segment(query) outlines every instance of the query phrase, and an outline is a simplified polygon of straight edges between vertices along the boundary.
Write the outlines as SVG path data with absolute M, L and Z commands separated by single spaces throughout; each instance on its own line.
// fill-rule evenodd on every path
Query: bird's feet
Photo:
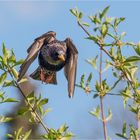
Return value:
M 56 83 L 55 74 L 54 76 L 55 73 L 47 71 L 45 71 L 42 69 L 41 68 L 40 75 L 40 79 L 42 82 L 43 84 L 43 82 L 47 84 L 50 83 Z
M 43 82 L 41 83 L 46 82 L 46 77 L 44 73 L 43 69 L 41 69 L 40 74 L 40 80 Z

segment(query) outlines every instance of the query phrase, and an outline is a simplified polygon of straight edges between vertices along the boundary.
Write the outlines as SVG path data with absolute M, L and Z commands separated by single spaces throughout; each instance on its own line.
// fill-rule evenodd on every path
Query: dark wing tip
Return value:
M 71 98 L 73 98 L 74 94 L 75 86 L 76 79 L 77 63 L 78 50 L 77 50 L 76 46 L 75 46 L 70 38 L 66 38 L 65 43 L 66 41 L 68 51 L 70 55 L 69 61 L 67 63 L 64 69 L 65 71 L 65 75 L 68 81 L 68 96 Z
M 71 97 L 71 100 L 74 96 L 74 95 L 71 91 L 68 95 L 70 99 Z

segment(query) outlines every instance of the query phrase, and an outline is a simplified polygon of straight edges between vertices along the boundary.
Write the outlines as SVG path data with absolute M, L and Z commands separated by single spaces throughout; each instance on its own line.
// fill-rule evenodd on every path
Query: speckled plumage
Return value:
M 27 50 L 28 54 L 27 58 L 26 58 L 24 63 L 21 65 L 19 73 L 19 77 L 18 81 L 20 81 L 25 74 L 31 64 L 36 58 L 38 56 L 39 63 L 39 67 L 29 76 L 36 80 L 41 80 L 41 81 L 46 83 L 47 84 L 57 84 L 56 72 L 60 70 L 64 67 L 64 70 L 66 78 L 68 81 L 68 87 L 69 97 L 73 97 L 76 77 L 77 64 L 77 60 L 78 52 L 75 46 L 72 42 L 70 38 L 67 38 L 67 39 L 63 41 L 59 41 L 55 38 L 56 34 L 55 32 L 51 31 L 50 31 L 37 38 L 33 43 Z
M 66 62 L 66 61 L 62 61 L 57 58 L 55 54 L 60 51 L 62 51 L 65 55 L 65 59 L 67 60 L 68 55 L 66 54 L 68 54 L 67 51 L 66 43 L 63 41 L 59 41 L 55 40 L 49 44 L 45 43 L 41 49 L 39 55 L 39 62 L 40 66 L 45 67 L 47 70 L 52 71 L 57 71 L 61 70 L 64 66 Z

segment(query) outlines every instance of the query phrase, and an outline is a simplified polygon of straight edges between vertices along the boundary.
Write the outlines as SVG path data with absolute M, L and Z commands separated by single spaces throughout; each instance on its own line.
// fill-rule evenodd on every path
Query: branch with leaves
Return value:
M 140 42 L 136 43 L 136 44 L 132 42 L 124 42 L 123 39 L 126 34 L 126 32 L 119 33 L 118 29 L 119 25 L 126 19 L 124 17 L 116 18 L 112 18 L 107 16 L 107 13 L 109 9 L 109 6 L 99 12 L 89 16 L 90 22 L 91 20 L 92 25 L 86 22 L 82 22 L 83 13 L 78 11 L 78 9 L 70 9 L 70 12 L 76 17 L 77 21 L 78 24 L 81 28 L 86 34 L 87 35 L 86 39 L 90 40 L 97 45 L 100 50 L 100 54 L 95 57 L 96 58 L 88 59 L 87 62 L 91 65 L 92 65 L 99 74 L 99 81 L 96 81 L 95 88 L 91 89 L 88 83 L 88 93 L 95 92 L 94 97 L 94 98 L 99 97 L 100 97 L 100 106 L 98 106 L 95 110 L 90 112 L 91 114 L 101 120 L 103 124 L 104 135 L 104 139 L 106 140 L 108 137 L 107 133 L 106 122 L 112 118 L 112 116 L 111 109 L 108 110 L 108 117 L 104 117 L 103 101 L 104 97 L 111 94 L 111 95 L 115 95 L 111 93 L 121 81 L 125 81 L 126 85 L 122 91 L 116 95 L 123 97 L 124 107 L 127 105 L 127 100 L 132 100 L 133 104 L 129 105 L 130 111 L 136 114 L 136 118 L 139 123 L 140 119 L 140 96 L 139 91 L 140 85 L 139 80 L 136 75 L 138 70 L 137 62 L 140 61 Z M 102 79 L 102 75 L 108 68 L 112 68 L 112 76 L 117 79 L 116 82 L 115 81 L 113 85 L 108 85 L 107 82 L 107 76 L 106 79 Z M 129 132 L 131 133 L 131 135 L 127 137 L 125 133 L 125 135 L 121 134 L 117 134 L 117 136 L 121 136 L 124 138 L 138 139 L 139 135 L 139 127 L 135 128 L 134 128 L 132 124 L 131 125 L 130 130 L 134 130 Z M 124 56 L 122 50 L 127 48 L 125 47 L 129 47 L 136 52 L 136 56 Z M 78 84 L 78 87 L 82 88 L 87 94 L 87 87 L 85 84 L 85 76 L 83 76 L 82 75 L 80 84 Z M 102 68 L 103 59 L 102 58 L 102 53 L 106 54 L 108 58 L 106 61 L 106 66 L 103 70 Z M 94 33 L 89 33 L 88 28 L 89 28 L 93 29 Z M 100 56 L 100 60 L 98 62 L 98 56 Z M 97 61 L 99 64 L 99 69 L 97 66 Z M 89 83 L 90 83 L 91 79 L 90 79 Z M 100 116 L 101 113 L 101 118 Z
M 62 125 L 58 130 L 55 130 L 51 128 L 50 129 L 47 127 L 46 126 L 42 119 L 48 113 L 50 109 L 49 108 L 45 109 L 44 106 L 47 105 L 48 101 L 48 99 L 46 98 L 42 99 L 41 94 L 37 97 L 35 96 L 34 91 L 33 91 L 26 96 L 20 86 L 21 83 L 26 82 L 28 81 L 26 80 L 28 79 L 24 78 L 18 82 L 17 83 L 18 76 L 18 72 L 16 69 L 17 66 L 21 65 L 24 61 L 25 60 L 16 60 L 16 57 L 13 51 L 14 50 L 8 51 L 3 42 L 2 49 L 2 54 L 4 54 L 0 56 L 0 74 L 1 72 L 0 81 L 1 88 L 0 95 L 0 104 L 5 103 L 15 102 L 19 102 L 20 101 L 13 98 L 9 98 L 5 97 L 5 93 L 6 94 L 3 90 L 6 88 L 10 88 L 11 86 L 17 88 L 20 92 L 25 101 L 26 105 L 27 106 L 22 107 L 18 110 L 17 111 L 17 116 L 23 116 L 27 115 L 29 118 L 29 122 L 31 123 L 40 124 L 44 130 L 45 132 L 45 134 L 41 135 L 42 138 L 47 139 L 52 139 L 52 138 L 61 140 L 63 138 L 70 139 L 73 135 L 72 133 L 68 132 L 67 131 L 68 127 L 66 125 Z M 19 140 L 17 139 L 22 139 L 27 140 L 31 133 L 31 130 L 28 131 L 23 134 L 23 128 L 22 126 L 12 134 L 7 134 L 8 137 L 14 139 Z M 0 116 L 0 123 L 8 122 L 13 120 L 15 118 L 10 117 Z

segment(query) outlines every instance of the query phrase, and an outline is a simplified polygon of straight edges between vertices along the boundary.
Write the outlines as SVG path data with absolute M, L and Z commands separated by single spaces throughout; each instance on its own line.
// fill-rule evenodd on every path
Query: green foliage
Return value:
M 43 100 L 40 93 L 39 97 L 36 97 L 34 93 L 35 92 L 31 92 L 31 93 L 27 95 L 27 98 L 28 102 L 27 104 L 26 102 L 26 107 L 22 107 L 17 111 L 17 115 L 24 115 L 28 114 L 29 117 L 30 115 L 29 121 L 33 123 L 40 121 L 36 118 L 36 117 L 34 113 L 31 111 L 32 109 L 29 105 L 28 103 L 31 103 L 30 104 L 34 109 L 36 111 L 43 117 L 51 110 L 48 108 L 44 108 L 45 104 L 46 106 L 48 102 L 48 99 L 47 98 L 43 98 Z
M 135 129 L 132 123 L 131 125 L 130 123 L 129 128 L 129 136 L 126 135 L 127 129 L 128 129 L 126 123 L 127 122 L 124 122 L 122 130 L 122 133 L 117 133 L 115 134 L 121 138 L 128 140 L 129 139 L 138 140 L 139 138 L 140 130 L 139 129 Z
M 90 85 L 92 77 L 92 73 L 90 73 L 86 81 L 85 79 L 85 75 L 84 73 L 81 77 L 81 80 L 79 86 L 78 84 L 75 86 L 82 88 L 84 90 L 86 94 L 90 93 L 91 91 Z
M 0 105 L 1 103 L 12 102 L 17 102 L 19 101 L 13 98 L 9 98 L 5 97 L 5 92 L 1 92 L 3 93 L 0 93 Z
M 0 123 L 3 123 L 8 122 L 14 119 L 11 117 L 0 116 Z
M 21 128 L 20 128 L 16 131 L 14 131 L 14 134 L 7 134 L 6 136 L 11 139 L 18 140 L 27 140 L 29 137 L 31 133 L 31 130 L 27 131 L 29 132 L 24 133 L 22 132 L 23 130 L 22 126 Z
M 91 58 L 93 59 L 87 59 L 88 64 L 90 64 L 96 71 L 99 75 L 99 80 L 95 81 L 95 86 L 89 89 L 93 88 L 90 92 L 94 92 L 93 98 L 94 97 L 95 98 L 99 97 L 100 99 L 100 107 L 99 105 L 92 111 L 90 111 L 90 114 L 99 119 L 103 122 L 104 134 L 104 138 L 107 139 L 107 133 L 106 122 L 111 119 L 112 119 L 112 114 L 111 109 L 108 109 L 108 115 L 105 119 L 104 114 L 104 107 L 103 100 L 105 96 L 110 95 L 116 95 L 122 97 L 124 106 L 126 108 L 127 104 L 131 113 L 132 112 L 136 115 L 137 121 L 140 121 L 140 89 L 139 91 L 140 85 L 139 80 L 137 76 L 136 76 L 138 69 L 138 62 L 140 62 L 140 42 L 136 43 L 124 41 L 124 37 L 126 36 L 126 32 L 119 33 L 118 28 L 120 24 L 121 23 L 125 21 L 125 18 L 123 17 L 116 18 L 108 17 L 107 14 L 109 10 L 109 5 L 102 10 L 92 15 L 88 16 L 89 20 L 91 21 L 92 25 L 91 25 L 87 22 L 83 21 L 81 17 L 79 19 L 79 13 L 83 13 L 77 9 L 72 9 L 70 10 L 73 15 L 76 16 L 78 25 L 80 26 L 82 30 L 86 33 L 87 37 L 85 38 L 96 44 L 96 45 L 100 50 L 100 54 L 97 54 L 96 57 Z M 129 135 L 131 136 L 127 136 L 126 131 L 127 131 L 126 127 L 126 123 L 124 123 L 122 130 L 122 134 L 118 134 L 116 135 L 124 139 L 138 139 L 139 134 L 138 128 L 134 129 L 133 125 L 129 125 L 130 130 Z M 109 68 L 113 69 L 112 70 L 112 75 L 115 77 L 116 81 L 111 85 L 107 84 L 107 80 L 109 80 L 106 76 L 104 80 L 103 77 L 103 73 Z M 115 94 L 111 92 L 113 92 L 120 81 L 122 81 L 125 83 L 125 87 L 120 91 L 117 92 L 120 92 Z M 77 86 L 81 88 L 86 92 L 85 87 L 86 87 L 85 82 L 86 76 L 85 74 L 81 76 L 81 80 L 79 85 Z M 127 48 L 125 47 L 129 47 L 132 51 L 136 53 L 135 55 L 126 56 L 125 57 L 123 53 Z M 106 54 L 108 57 L 107 61 L 102 58 L 103 57 L 102 53 Z M 128 106 L 128 100 L 129 100 L 133 101 Z M 106 65 L 104 69 L 104 66 L 104 62 L 106 62 Z M 93 33 L 89 33 L 89 31 L 93 31 Z M 86 26 L 82 23 L 86 23 L 87 26 Z M 95 47 L 95 45 L 92 46 Z M 89 27 L 91 28 L 86 28 Z
M 91 59 L 87 59 L 86 61 L 92 66 L 93 66 L 93 68 L 97 70 L 97 64 L 98 54 L 95 58 Z
M 22 117 L 26 115 L 27 118 L 28 116 L 29 122 L 30 123 L 40 123 L 46 132 L 46 133 L 44 136 L 44 138 L 49 139 L 54 138 L 58 140 L 60 138 L 62 138 L 64 140 L 64 138 L 68 140 L 69 139 L 73 136 L 71 133 L 67 132 L 68 127 L 67 127 L 64 125 L 62 126 L 57 130 L 47 128 L 42 120 L 42 119 L 50 110 L 50 108 L 46 108 L 47 103 L 48 105 L 48 100 L 47 98 L 43 98 L 42 99 L 41 94 L 37 97 L 33 92 L 29 93 L 26 97 L 19 85 L 20 84 L 24 82 L 28 82 L 26 78 L 21 79 L 20 82 L 17 82 L 18 76 L 18 72 L 16 69 L 17 66 L 21 65 L 24 61 L 23 59 L 17 60 L 13 50 L 9 50 L 6 48 L 4 42 L 2 45 L 2 54 L 0 57 L 0 87 L 0 104 L 5 103 L 15 102 L 15 103 L 19 101 L 19 100 L 13 98 L 7 97 L 5 92 L 4 90 L 11 87 L 17 88 L 21 93 L 22 96 L 24 97 L 26 105 L 17 110 L 17 116 L 19 115 Z M 19 140 L 26 140 L 28 139 L 30 135 L 32 130 L 30 130 L 26 132 L 24 132 L 23 127 L 21 127 L 15 131 L 11 134 L 7 134 L 7 137 L 12 139 Z M 13 118 L 9 116 L 9 117 L 4 116 L 0 116 L 0 123 L 3 123 L 8 122 L 13 120 Z M 82 16 L 81 14 L 80 17 Z M 88 81 L 90 80 L 89 78 Z M 53 132 L 54 130 L 54 134 Z
M 100 116 L 101 110 L 100 112 L 100 107 L 98 106 L 92 111 L 90 111 L 90 114 L 94 116 L 99 119 L 101 119 Z
M 71 132 L 67 132 L 68 127 L 64 124 L 65 125 L 60 126 L 60 128 L 56 130 L 52 129 L 50 129 L 48 134 L 42 135 L 42 138 L 49 140 L 69 140 L 74 136 Z

